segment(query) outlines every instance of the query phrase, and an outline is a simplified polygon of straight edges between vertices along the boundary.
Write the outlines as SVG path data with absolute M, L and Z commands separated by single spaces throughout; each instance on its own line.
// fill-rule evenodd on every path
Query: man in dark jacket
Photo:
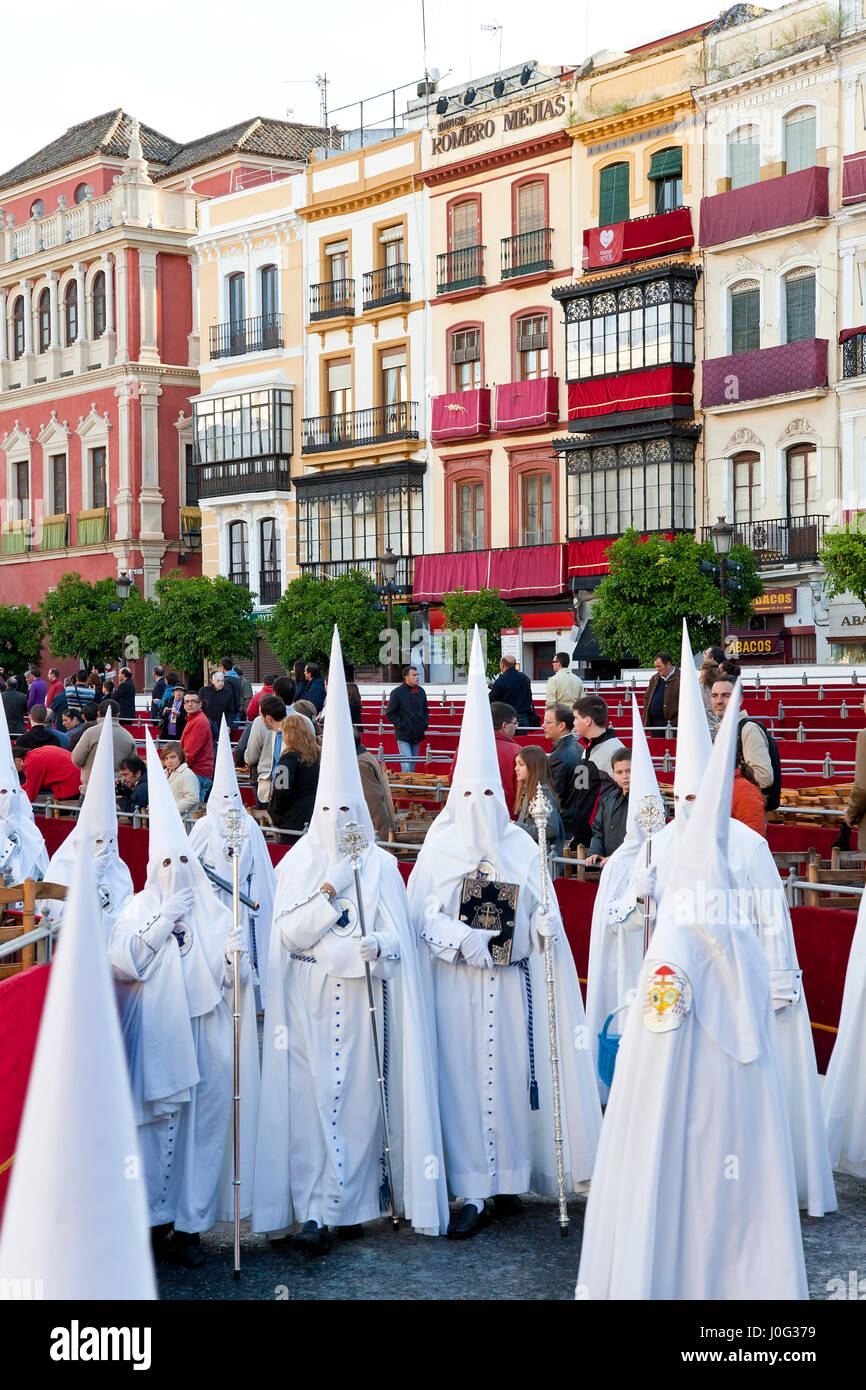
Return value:
M 29 749 L 48 745 L 61 746 L 61 742 L 53 728 L 49 728 L 46 723 L 47 711 L 44 705 L 35 704 L 30 711 L 30 730 L 16 738 L 18 745 Z
M 160 707 L 163 696 L 167 685 L 164 674 L 164 668 L 161 666 L 155 666 L 153 672 L 154 678 L 154 682 L 151 693 L 151 716 L 154 720 L 159 717 Z
M 602 866 L 625 839 L 629 800 L 631 757 L 630 751 L 621 746 L 613 756 L 610 774 L 614 784 L 606 788 L 601 795 L 595 817 L 592 823 L 592 834 L 586 864 Z
M 518 721 L 521 726 L 538 725 L 532 700 L 531 682 L 525 674 L 517 670 L 516 659 L 510 655 L 502 658 L 500 662 L 500 674 L 493 683 L 489 693 L 490 702 L 500 702 L 510 705 L 518 714 Z
M 573 711 L 566 706 L 557 705 L 546 708 L 543 721 L 544 733 L 554 746 L 548 757 L 548 767 L 558 798 L 564 827 L 567 835 L 572 837 L 574 830 L 575 776 L 578 760 L 578 748 L 573 735 L 574 718 Z
M 663 735 L 669 722 L 676 729 L 678 715 L 680 673 L 667 652 L 658 652 L 654 658 L 655 673 L 648 684 L 644 699 L 643 722 L 649 734 L 659 736 Z
M 136 693 L 131 670 L 125 667 L 120 669 L 118 682 L 113 693 L 113 697 L 120 710 L 120 716 L 121 720 L 133 721 L 136 715 L 135 700 Z
M 9 733 L 14 736 L 25 733 L 24 719 L 27 709 L 27 696 L 18 689 L 18 679 L 13 676 L 8 679 L 7 687 L 0 696 L 4 706 Z
M 418 673 L 414 666 L 403 666 L 402 671 L 402 682 L 390 694 L 386 717 L 393 725 L 400 754 L 403 759 L 402 772 L 412 772 L 419 748 L 429 723 L 429 714 L 426 694 L 419 684 Z
M 601 696 L 593 694 L 581 697 L 573 706 L 575 734 L 579 758 L 574 805 L 574 843 L 589 846 L 592 836 L 592 827 L 598 808 L 601 795 L 612 785 L 611 771 L 613 759 L 623 746 L 613 729 L 608 727 L 608 706 Z

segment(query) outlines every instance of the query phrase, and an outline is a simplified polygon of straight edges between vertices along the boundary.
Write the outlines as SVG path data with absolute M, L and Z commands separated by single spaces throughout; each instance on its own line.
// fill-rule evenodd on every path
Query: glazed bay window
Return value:
M 377 578 L 380 558 L 388 546 L 401 560 L 396 583 L 411 582 L 411 557 L 423 550 L 423 525 L 422 496 L 424 465 L 404 465 L 347 471 L 327 478 L 302 476 L 294 479 L 297 497 L 297 554 L 301 570 L 334 576 L 357 568 Z
M 454 331 L 450 336 L 451 389 L 456 392 L 476 389 L 481 386 L 481 329 L 473 329 Z
M 549 368 L 548 319 L 546 314 L 533 314 L 516 320 L 515 349 L 518 380 L 529 380 L 547 377 Z
M 680 427 L 661 426 L 648 428 L 639 439 L 623 432 L 603 443 L 588 442 L 579 449 L 566 449 L 568 525 L 569 540 L 620 536 L 630 526 L 642 534 L 694 530 L 694 456 L 699 427 L 687 425 Z
M 469 480 L 455 484 L 455 526 L 454 549 L 459 552 L 481 550 L 485 548 L 485 487 L 483 481 Z
M 293 448 L 292 393 L 286 390 L 265 389 L 203 398 L 193 402 L 194 460 L 198 470 L 197 495 L 204 499 L 219 495 L 289 488 L 290 458 Z
M 566 339 L 567 379 L 573 381 L 672 364 L 692 366 L 694 362 L 694 304 L 695 280 L 671 276 L 580 295 L 566 301 Z

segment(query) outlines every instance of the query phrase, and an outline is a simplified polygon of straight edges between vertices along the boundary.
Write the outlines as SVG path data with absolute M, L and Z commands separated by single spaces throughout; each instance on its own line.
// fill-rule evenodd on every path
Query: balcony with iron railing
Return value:
M 291 486 L 289 455 L 266 455 L 244 459 L 198 464 L 198 491 L 200 499 L 211 499 L 217 497 L 229 497 L 251 493 L 278 492 L 290 492 Z
M 280 599 L 282 592 L 282 588 L 279 571 L 270 569 L 264 569 L 260 571 L 258 591 L 258 598 L 261 605 L 270 606 L 275 605 Z
M 364 311 L 379 307 L 402 302 L 408 302 L 410 298 L 410 266 L 401 262 L 381 267 L 362 276 L 362 305 Z
M 552 228 L 542 228 L 501 239 L 501 279 L 504 280 L 553 270 L 551 251 Z
M 230 569 L 228 577 L 231 583 L 244 587 L 249 587 L 249 570 Z
M 210 327 L 209 342 L 210 360 L 283 348 L 282 314 L 272 313 L 251 318 L 216 324 Z
M 300 568 L 302 573 L 311 574 L 318 578 L 336 578 L 353 571 L 360 571 L 369 575 L 374 584 L 385 586 L 381 566 L 381 559 L 377 556 L 325 561 L 301 561 Z M 415 556 L 399 556 L 392 594 L 412 591 Z
M 845 330 L 840 336 L 840 340 L 842 352 L 842 378 L 852 378 L 866 374 L 866 327 L 855 330 Z
M 791 517 L 735 523 L 734 545 L 743 545 L 752 551 L 758 568 L 818 559 L 827 519 L 826 515 L 807 515 L 799 517 Z M 701 535 L 702 541 L 713 540 L 711 527 L 703 527 Z
M 310 286 L 310 322 L 336 317 L 355 316 L 355 279 L 340 278 Z
M 474 246 L 442 253 L 437 256 L 437 295 L 452 293 L 484 285 L 484 245 Z
M 302 455 L 386 443 L 393 440 L 419 439 L 416 425 L 417 402 L 400 402 L 339 414 L 331 414 L 302 419 L 303 432 Z

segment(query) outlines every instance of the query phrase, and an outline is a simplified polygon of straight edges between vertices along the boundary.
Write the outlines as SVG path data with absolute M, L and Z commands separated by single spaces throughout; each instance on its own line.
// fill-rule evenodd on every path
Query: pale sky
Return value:
M 37 5 L 6 5 L 3 14 L 4 68 L 0 171 L 6 170 L 82 120 L 120 106 L 174 139 L 187 140 L 257 114 L 306 121 L 318 121 L 317 73 L 328 73 L 330 110 L 423 77 L 421 0 L 378 0 L 371 6 L 345 0 L 207 0 L 154 0 L 135 6 L 93 0 L 43 0 Z M 535 0 L 427 0 L 427 67 L 440 69 L 444 86 L 497 71 L 500 35 L 482 32 L 481 25 L 502 22 L 502 66 L 533 59 L 543 64 L 576 65 L 598 49 L 629 47 L 711 20 L 727 7 L 722 0 L 664 0 L 657 6 L 641 0 L 619 0 L 614 4 L 540 4 Z M 355 124 L 344 112 L 334 121 Z

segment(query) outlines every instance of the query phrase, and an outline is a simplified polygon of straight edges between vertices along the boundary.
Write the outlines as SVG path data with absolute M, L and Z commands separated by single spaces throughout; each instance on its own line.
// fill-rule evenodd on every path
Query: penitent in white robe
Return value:
M 860 1178 L 866 1178 L 866 895 L 861 900 L 847 967 L 838 1033 L 828 1067 L 822 1096 L 831 1158 L 834 1167 Z

